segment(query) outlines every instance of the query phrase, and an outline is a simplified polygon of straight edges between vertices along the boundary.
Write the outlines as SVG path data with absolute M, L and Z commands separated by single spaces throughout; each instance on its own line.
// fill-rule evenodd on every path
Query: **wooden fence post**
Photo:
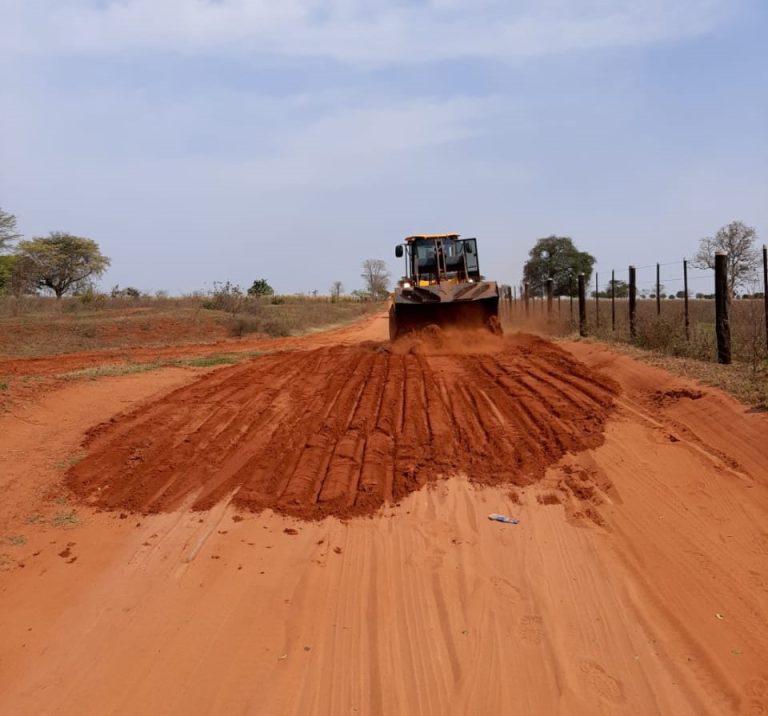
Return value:
M 689 306 L 688 283 L 688 264 L 687 259 L 684 259 L 683 264 L 684 294 L 684 320 L 686 341 L 690 341 L 689 320 Z
M 573 276 L 572 272 L 569 272 L 569 308 L 570 312 L 569 323 L 569 330 L 573 331 Z
M 628 299 L 629 314 L 630 337 L 634 340 L 637 336 L 636 323 L 636 270 L 635 266 L 629 266 L 629 301 Z
M 583 273 L 578 273 L 578 301 L 579 323 L 579 332 L 580 336 L 585 337 L 587 333 L 586 304 L 585 287 L 585 277 Z
M 729 318 L 729 305 L 730 299 L 728 289 L 727 267 L 728 255 L 723 252 L 715 252 L 715 293 L 716 315 L 717 356 L 719 364 L 731 364 L 731 340 Z
M 599 329 L 600 325 L 599 308 L 599 275 L 597 271 L 595 274 L 595 307 L 596 311 L 595 324 L 596 329 Z
M 526 318 L 529 316 L 530 309 L 529 304 L 529 283 L 525 282 L 523 285 L 523 291 L 525 312 Z
M 764 304 L 765 319 L 766 339 L 766 346 L 768 349 L 768 247 L 764 244 L 762 249 L 763 267 L 763 282 Z
M 657 311 L 657 315 L 660 315 L 661 311 L 661 299 L 660 290 L 661 286 L 660 281 L 660 265 L 658 262 L 656 265 L 656 293 Z
M 615 270 L 612 270 L 611 275 L 611 311 L 612 331 L 615 332 L 616 326 L 615 301 Z
M 548 319 L 552 320 L 551 319 L 552 312 L 553 308 L 553 303 L 554 283 L 553 278 L 549 277 L 547 280 L 546 290 L 547 294 L 547 309 Z

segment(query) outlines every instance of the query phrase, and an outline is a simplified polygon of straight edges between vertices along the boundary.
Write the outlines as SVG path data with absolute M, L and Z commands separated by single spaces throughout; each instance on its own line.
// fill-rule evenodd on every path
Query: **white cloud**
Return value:
M 156 50 L 179 52 L 231 52 L 260 55 L 325 57 L 344 62 L 386 65 L 460 57 L 507 58 L 543 55 L 574 50 L 649 43 L 707 32 L 739 3 L 722 0 L 522 0 L 431 0 L 420 2 L 385 2 L 381 0 L 130 0 L 99 2 L 92 0 L 7 0 L 0 14 L 0 36 L 6 52 L 33 53 L 83 52 L 104 53 Z
M 445 180 L 455 184 L 458 173 L 467 182 L 522 174 L 522 167 L 506 165 L 499 157 L 490 162 L 463 156 L 458 167 L 450 148 L 460 149 L 466 140 L 488 129 L 480 121 L 503 108 L 494 98 L 456 98 L 448 100 L 417 100 L 385 106 L 360 107 L 330 112 L 300 127 L 274 136 L 271 156 L 232 158 L 212 162 L 224 176 L 237 176 L 241 183 L 268 188 L 297 186 L 329 188 L 351 186 L 359 188 L 396 183 L 413 185 L 422 182 L 433 186 Z
M 451 150 L 488 131 L 488 123 L 501 116 L 509 116 L 510 100 L 499 97 L 402 98 L 362 96 L 342 91 L 276 97 L 226 90 L 203 96 L 166 96 L 159 102 L 143 93 L 116 88 L 71 96 L 64 90 L 27 87 L 1 98 L 12 109 L 0 121 L 1 135 L 15 138 L 6 150 L 6 162 L 26 168 L 35 156 L 46 166 L 78 167 L 78 171 L 107 171 L 102 162 L 118 167 L 139 166 L 144 173 L 214 174 L 224 183 L 235 181 L 250 187 L 331 186 L 361 185 L 385 180 L 410 179 L 426 163 L 429 181 L 439 180 L 440 172 L 434 170 L 435 157 L 447 152 L 449 158 L 439 164 L 448 169 Z M 472 170 L 476 175 L 484 173 L 482 157 L 477 158 Z M 56 120 L 52 120 L 49 107 L 56 107 Z M 39 166 L 31 175 L 44 170 Z

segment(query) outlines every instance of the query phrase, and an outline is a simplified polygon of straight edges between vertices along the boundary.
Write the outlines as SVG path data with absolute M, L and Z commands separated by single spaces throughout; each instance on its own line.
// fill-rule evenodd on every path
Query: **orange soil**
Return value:
M 201 375 L 176 368 L 68 385 L 0 417 L 0 713 L 540 713 L 757 714 L 768 709 L 768 513 L 767 416 L 751 413 L 719 391 L 703 388 L 594 344 L 566 345 L 577 361 L 542 341 L 521 339 L 498 352 L 459 355 L 416 348 L 380 354 L 365 346 L 332 346 L 341 341 L 384 340 L 384 318 L 291 345 L 315 350 L 275 355 Z M 102 455 L 101 445 L 119 446 L 119 430 L 139 431 L 142 414 L 168 455 L 179 420 L 188 430 L 198 407 L 184 418 L 162 412 L 195 389 L 222 428 L 251 408 L 239 398 L 263 399 L 265 376 L 279 377 L 274 363 L 287 360 L 286 372 L 309 360 L 302 377 L 326 393 L 316 375 L 344 372 L 356 356 L 364 367 L 379 361 L 414 366 L 429 381 L 443 381 L 464 398 L 437 402 L 437 413 L 472 422 L 468 430 L 494 425 L 491 435 L 503 451 L 515 445 L 505 431 L 530 425 L 548 468 L 534 485 L 476 487 L 459 474 L 407 495 L 369 518 L 302 522 L 271 511 L 242 512 L 228 498 L 202 513 L 187 508 L 199 496 L 180 489 L 183 506 L 134 517 L 67 502 L 60 489 L 64 470 L 96 423 L 118 420 L 94 438 L 89 455 L 72 474 Z M 553 455 L 533 387 L 552 403 L 556 385 L 601 385 L 596 423 L 581 423 L 585 398 L 551 405 L 565 434 L 572 411 L 578 425 L 603 426 L 601 439 L 564 445 L 565 455 Z M 274 387 L 287 412 L 273 415 L 305 417 L 289 403 L 307 399 L 289 378 Z M 472 370 L 497 408 L 450 382 Z M 502 525 L 487 520 L 488 512 L 513 514 L 520 524 Z M 192 471 L 220 464 L 202 452 Z M 384 389 L 389 383 L 350 378 L 365 394 L 370 381 Z M 223 382 L 232 392 L 216 400 L 215 385 Z M 619 385 L 616 395 L 599 376 L 608 374 Z M 223 453 L 245 459 L 229 441 Z M 435 452 L 434 432 L 422 447 Z
M 474 350 L 459 354 L 447 351 L 443 341 L 420 346 L 419 352 L 391 353 L 388 344 L 374 342 L 268 355 L 207 376 L 131 413 L 91 430 L 86 445 L 88 456 L 69 471 L 67 485 L 94 506 L 150 512 L 175 509 L 190 502 L 193 509 L 209 509 L 227 496 L 238 506 L 254 509 L 268 508 L 302 518 L 342 517 L 372 512 L 443 476 L 467 475 L 473 483 L 526 485 L 538 479 L 567 452 L 575 453 L 601 444 L 603 428 L 613 402 L 614 384 L 546 341 L 528 336 L 496 341 L 490 352 Z

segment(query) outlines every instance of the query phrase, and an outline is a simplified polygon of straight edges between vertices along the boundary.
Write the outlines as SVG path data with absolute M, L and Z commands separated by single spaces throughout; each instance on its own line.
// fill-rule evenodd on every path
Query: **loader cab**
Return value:
M 418 286 L 424 286 L 446 282 L 453 283 L 461 283 L 481 280 L 477 251 L 477 243 L 475 238 L 461 239 L 458 234 L 439 234 L 407 237 L 404 243 L 396 246 L 396 257 L 405 257 L 406 279 Z

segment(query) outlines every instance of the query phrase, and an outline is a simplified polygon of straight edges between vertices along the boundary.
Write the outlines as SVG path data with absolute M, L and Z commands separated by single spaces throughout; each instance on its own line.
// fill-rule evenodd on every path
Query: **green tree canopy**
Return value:
M 629 294 L 629 287 L 628 283 L 622 280 L 617 279 L 613 280 L 609 280 L 607 288 L 597 294 L 599 297 L 612 298 L 612 288 L 614 288 L 616 298 L 626 298 Z M 594 298 L 596 292 L 592 290 L 591 294 Z
M 18 257 L 13 255 L 6 255 L 4 256 L 0 256 L 0 296 L 11 291 L 13 273 L 15 264 L 18 262 Z
M 16 217 L 13 215 L 4 211 L 0 207 L 0 251 L 9 248 L 10 244 L 22 236 L 17 232 L 16 221 Z
M 63 232 L 51 232 L 48 237 L 37 237 L 19 242 L 17 253 L 21 262 L 32 275 L 37 286 L 51 289 L 59 300 L 65 293 L 87 279 L 101 276 L 110 265 L 110 259 L 102 254 L 98 245 L 94 240 L 76 236 Z
M 249 296 L 271 296 L 274 294 L 274 290 L 269 284 L 265 278 L 255 280 L 247 292 Z
M 554 282 L 554 290 L 556 295 L 565 295 L 569 293 L 570 279 L 572 275 L 575 289 L 576 276 L 583 272 L 588 286 L 592 274 L 595 258 L 589 254 L 578 250 L 571 238 L 552 235 L 548 237 L 539 239 L 529 253 L 529 258 L 524 267 L 523 276 L 525 281 L 529 283 L 530 290 L 536 294 L 544 292 L 548 278 L 552 278 Z

